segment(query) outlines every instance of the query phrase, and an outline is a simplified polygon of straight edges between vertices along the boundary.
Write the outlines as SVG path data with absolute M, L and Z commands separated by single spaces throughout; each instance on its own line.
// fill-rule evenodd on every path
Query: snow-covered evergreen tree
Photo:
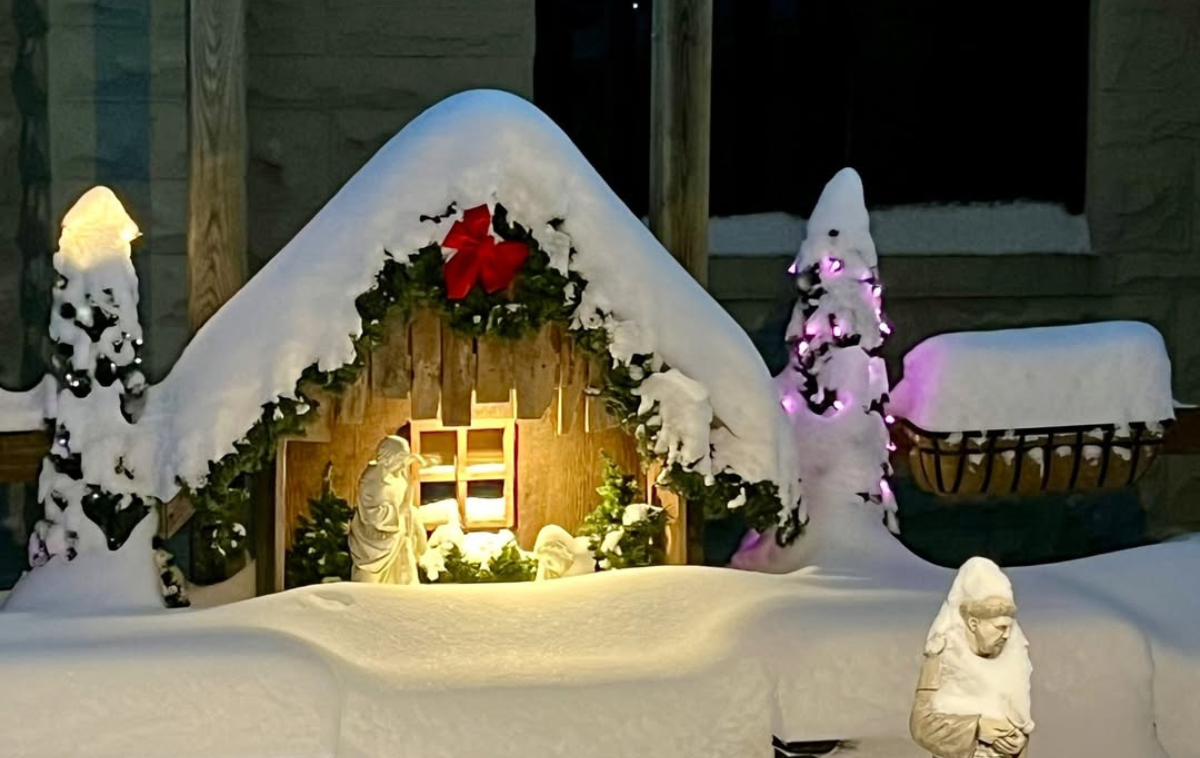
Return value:
M 852 168 L 844 168 L 826 185 L 809 219 L 806 235 L 790 271 L 795 275 L 800 293 L 786 334 L 791 353 L 788 367 L 777 377 L 784 405 L 795 425 L 802 450 L 802 490 L 811 518 L 821 517 L 813 512 L 868 503 L 880 507 L 890 529 L 896 530 L 895 502 L 885 478 L 892 472 L 888 460 L 891 445 L 887 425 L 892 421 L 885 409 L 889 387 L 885 362 L 877 354 L 890 330 L 882 310 L 882 289 L 878 277 L 876 249 L 870 232 L 861 179 Z
M 108 467 L 114 475 L 132 478 L 120 459 L 112 461 L 90 453 L 93 444 L 110 430 L 131 421 L 138 412 L 146 381 L 141 369 L 142 331 L 137 317 L 138 281 L 132 262 L 130 243 L 140 232 L 111 190 L 98 186 L 86 192 L 63 218 L 59 247 L 53 259 L 56 276 L 49 332 L 53 345 L 53 373 L 58 382 L 52 446 L 39 477 L 39 498 L 45 510 L 30 539 L 29 559 L 34 568 L 59 555 L 69 560 L 82 551 L 118 549 L 150 508 L 141 498 L 100 485 L 110 475 L 99 467 Z

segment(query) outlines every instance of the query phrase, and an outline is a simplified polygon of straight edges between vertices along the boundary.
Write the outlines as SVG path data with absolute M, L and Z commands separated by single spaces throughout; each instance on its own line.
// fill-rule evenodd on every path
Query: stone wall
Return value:
M 16 244 L 17 223 L 19 214 L 21 185 L 17 161 L 21 120 L 12 88 L 7 78 L 0 85 L 0 386 L 17 389 L 22 383 L 22 356 L 24 349 L 24 335 L 22 327 L 21 286 L 22 256 Z M 16 60 L 17 32 L 12 20 L 12 0 L 3 0 L 0 4 L 0 60 L 9 63 Z
M 1200 345 L 1195 324 L 1200 317 L 1200 4 L 1194 0 L 1094 0 L 1088 191 L 1088 214 L 1095 247 L 1104 266 L 1100 283 L 1115 302 L 1124 303 L 1164 331 L 1171 354 L 1177 399 L 1200 404 Z M 1153 521 L 1200 531 L 1200 456 L 1164 458 L 1143 490 Z
M 532 96 L 534 0 L 248 0 L 250 170 L 249 175 L 249 260 L 252 273 L 273 256 L 379 147 L 422 110 L 450 94 L 473 87 L 494 87 Z M 146 235 L 135 245 L 134 258 L 140 281 L 148 374 L 154 379 L 164 376 L 188 341 L 186 238 L 187 186 L 187 1 L 181 0 L 57 0 L 46 4 L 50 26 L 48 50 L 52 230 L 71 203 L 90 185 L 103 182 L 115 190 Z M 15 128 L 8 88 L 0 98 L 0 169 L 15 161 Z M 8 203 L 15 202 L 15 170 L 0 175 L 0 234 L 10 239 Z M 14 308 L 20 280 L 0 273 L 0 320 Z M 0 56 L 11 46 L 12 24 L 0 18 Z M 19 330 L 4 330 L 0 349 L 6 357 Z M 10 357 L 0 358 L 0 381 L 15 370 Z
M 268 261 L 380 146 L 423 110 L 455 92 L 481 87 L 507 90 L 526 97 L 532 97 L 534 37 L 534 0 L 250 0 L 248 21 L 250 149 L 250 262 L 252 272 Z
M 140 282 L 140 313 L 146 341 L 146 365 L 151 378 L 163 377 L 187 341 L 186 244 L 187 155 L 186 94 L 186 0 L 55 0 L 47 4 L 49 25 L 48 54 L 51 193 L 50 228 L 55 239 L 62 215 L 85 190 L 96 183 L 111 186 L 144 234 L 133 246 L 133 258 Z

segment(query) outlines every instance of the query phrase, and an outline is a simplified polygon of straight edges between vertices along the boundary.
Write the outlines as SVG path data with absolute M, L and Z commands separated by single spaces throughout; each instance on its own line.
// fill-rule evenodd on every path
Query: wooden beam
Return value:
M 693 552 L 689 543 L 689 514 L 683 500 L 673 492 L 656 484 L 657 478 L 662 469 L 661 464 L 656 461 L 649 466 L 646 473 L 645 491 L 650 502 L 656 502 L 666 510 L 668 516 L 666 561 L 667 565 L 684 565 L 688 564 Z
M 472 392 L 475 376 L 474 340 L 470 337 L 457 333 L 448 322 L 442 322 L 441 420 L 444 426 L 461 427 L 470 426 L 472 418 Z
M 264 570 L 256 579 L 257 594 L 262 595 L 285 590 L 286 555 L 289 536 L 287 532 L 289 525 L 287 495 L 287 447 L 290 440 L 283 439 L 277 444 L 272 485 L 274 496 L 271 509 L 272 515 L 269 537 L 271 545 L 263 550 L 265 555 L 258 559 L 270 567 L 270 571 Z M 265 543 L 267 537 L 265 528 L 262 535 Z
M 476 401 L 480 403 L 501 403 L 510 402 L 512 398 L 513 374 L 513 357 L 515 344 L 510 340 L 505 340 L 495 336 L 483 336 L 476 339 L 477 355 L 476 378 L 475 383 Z
M 278 491 L 275 475 L 276 465 L 272 462 L 252 477 L 253 509 L 252 522 L 255 563 L 255 596 L 267 595 L 277 590 L 277 584 L 282 588 L 284 563 L 277 563 L 278 532 L 288 525 L 276 523 L 276 515 Z M 286 456 L 286 442 L 281 442 L 276 449 L 276 454 Z M 281 572 L 278 581 L 275 576 L 277 571 Z
M 711 95 L 712 25 L 712 0 L 655 0 L 653 10 L 651 64 L 651 129 L 650 228 L 658 239 L 701 285 L 707 284 Z
M 0 433 L 0 483 L 16 483 L 37 481 L 42 461 L 49 453 L 51 445 L 50 434 L 44 430 L 35 431 Z
M 411 384 L 412 363 L 409 341 L 409 326 L 406 316 L 397 313 L 386 317 L 383 324 L 384 333 L 383 342 L 372 352 L 370 368 L 372 390 L 388 398 L 407 398 Z
M 543 326 L 537 334 L 523 339 L 514 346 L 514 379 L 518 419 L 540 419 L 549 407 L 556 393 L 558 379 L 559 353 L 563 337 L 557 327 L 548 324 Z
M 586 429 L 586 416 L 580 421 L 580 413 L 586 413 L 586 409 L 581 409 L 583 402 L 583 394 L 588 378 L 588 357 L 576 348 L 573 340 L 564 339 L 560 352 L 557 412 L 557 431 L 559 435 L 570 433 L 578 423 L 582 423 Z
M 370 358 L 368 358 L 368 365 L 363 368 L 358 377 L 352 384 L 345 388 L 341 395 L 335 399 L 335 411 L 332 417 L 336 423 L 354 425 L 362 423 L 371 389 L 370 375 L 371 371 Z
M 171 539 L 191 518 L 195 512 L 194 505 L 186 494 L 182 491 L 171 500 L 162 506 L 162 516 L 159 526 L 159 535 L 165 539 Z
M 413 370 L 411 394 L 411 410 L 413 419 L 422 420 L 437 418 L 441 387 L 441 320 L 436 313 L 430 310 L 424 310 L 417 313 L 411 322 L 409 343 L 412 350 Z
M 1178 408 L 1175 421 L 1165 432 L 1162 453 L 1168 455 L 1193 455 L 1200 454 L 1200 408 Z
M 707 286 L 710 144 L 711 120 L 712 0 L 655 0 L 653 7 L 651 63 L 651 147 L 649 207 L 650 230 L 701 286 Z M 691 503 L 681 504 L 678 522 L 687 524 L 688 545 L 687 558 L 691 563 L 703 563 L 703 516 Z
M 198 330 L 246 281 L 247 215 L 247 140 L 245 19 L 248 0 L 192 0 L 190 6 L 189 71 L 189 209 L 188 218 L 189 320 L 192 331 Z
M 618 426 L 618 421 L 610 414 L 603 398 L 600 394 L 604 387 L 606 375 L 604 368 L 598 361 L 599 359 L 593 358 L 589 364 L 587 380 L 587 388 L 585 392 L 585 431 L 592 435 Z

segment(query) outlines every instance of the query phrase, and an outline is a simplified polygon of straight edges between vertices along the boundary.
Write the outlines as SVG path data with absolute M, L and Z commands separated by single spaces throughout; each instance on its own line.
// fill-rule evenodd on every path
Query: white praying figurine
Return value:
M 1010 582 L 997 565 L 988 559 L 976 557 L 963 564 L 928 634 L 924 660 L 911 714 L 910 729 L 914 741 L 937 758 L 1001 758 L 1025 755 L 1034 725 L 1031 715 L 1030 678 L 1032 669 L 1028 653 L 1028 642 L 1016 620 L 1017 609 Z
M 388 584 L 419 584 L 418 562 L 427 545 L 427 537 L 417 509 L 412 506 L 412 494 L 408 478 L 410 464 L 421 459 L 413 454 L 406 439 L 390 435 L 379 444 L 375 457 L 360 476 L 357 508 L 350 526 L 349 547 L 353 563 L 352 580 L 358 582 Z

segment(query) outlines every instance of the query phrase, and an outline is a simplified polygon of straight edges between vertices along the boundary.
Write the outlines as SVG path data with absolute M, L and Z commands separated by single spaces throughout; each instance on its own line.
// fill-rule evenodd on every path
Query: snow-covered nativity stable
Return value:
M 163 382 L 137 389 L 137 401 L 96 420 L 81 402 L 59 403 L 78 418 L 61 422 L 59 458 L 75 456 L 84 488 L 125 514 L 128 504 L 187 503 L 210 549 L 222 554 L 245 550 L 247 502 L 274 495 L 272 507 L 258 509 L 274 539 L 270 578 L 258 590 L 282 589 L 284 556 L 308 501 L 321 495 L 324 471 L 333 469 L 333 489 L 354 502 L 359 474 L 388 435 L 404 435 L 421 461 L 411 472 L 411 491 L 430 528 L 452 519 L 468 532 L 510 530 L 527 552 L 541 527 L 554 523 L 573 534 L 594 507 L 605 452 L 627 473 L 640 477 L 649 512 L 670 512 L 667 562 L 686 562 L 677 492 L 715 518 L 737 509 L 750 525 L 786 541 L 803 525 L 794 440 L 766 368 L 746 334 L 622 204 L 557 126 L 530 104 L 502 92 L 476 91 L 452 97 L 421 115 L 378 152 L 280 253 L 202 327 Z M 69 536 L 37 545 L 43 560 L 84 548 L 70 543 L 71 526 L 54 529 L 60 511 L 47 505 L 44 532 Z M 632 511 L 618 518 L 605 549 L 617 553 Z M 115 244 L 117 267 L 124 272 L 135 231 Z M 123 543 L 135 519 L 126 517 L 110 548 Z M 274 470 L 274 487 L 264 488 L 251 475 Z M 63 237 L 91 234 L 65 227 Z M 167 522 L 186 510 L 170 507 Z

